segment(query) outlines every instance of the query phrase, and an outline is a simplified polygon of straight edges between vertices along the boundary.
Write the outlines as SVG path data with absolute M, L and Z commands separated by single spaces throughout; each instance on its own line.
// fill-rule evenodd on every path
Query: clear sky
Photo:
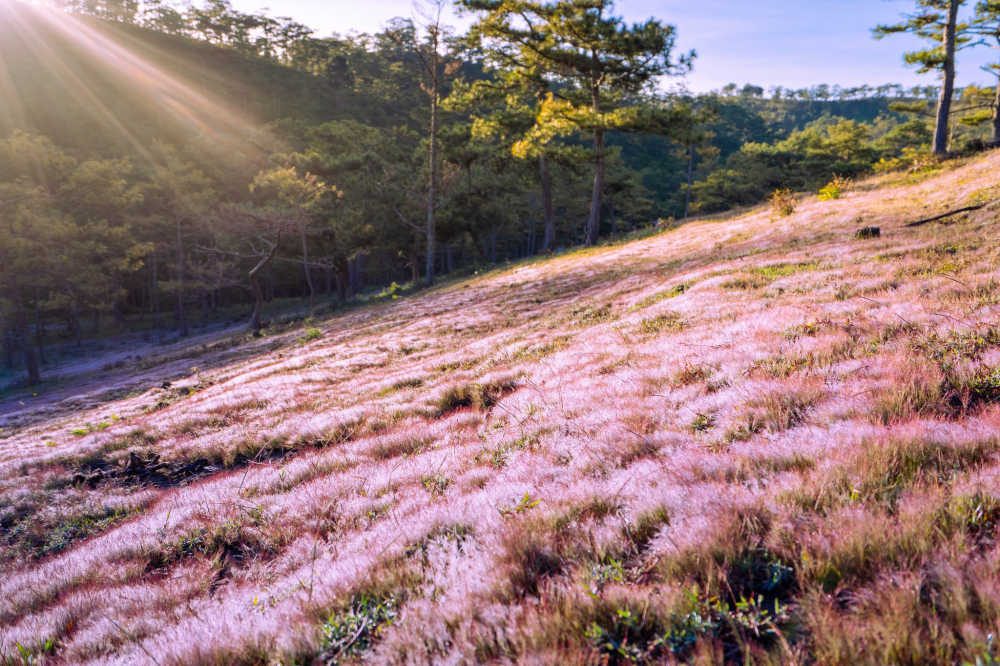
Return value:
M 824 83 L 848 87 L 866 84 L 901 83 L 905 85 L 935 85 L 935 75 L 920 75 L 903 64 L 902 52 L 914 49 L 919 42 L 907 36 L 893 36 L 877 42 L 871 38 L 870 28 L 880 23 L 895 22 L 902 12 L 913 9 L 911 0 L 619 0 L 616 11 L 632 22 L 654 17 L 678 27 L 680 48 L 699 52 L 694 72 L 686 78 L 688 87 L 694 91 L 708 91 L 731 83 L 752 83 L 766 87 L 777 85 L 796 88 Z M 233 0 L 233 5 L 244 12 L 268 8 L 273 15 L 289 16 L 314 28 L 321 37 L 333 32 L 375 32 L 388 18 L 413 15 L 411 0 Z M 993 82 L 992 76 L 979 70 L 979 65 L 1000 60 L 999 52 L 982 47 L 959 55 L 959 84 Z M 452 24 L 460 28 L 468 22 L 456 18 Z

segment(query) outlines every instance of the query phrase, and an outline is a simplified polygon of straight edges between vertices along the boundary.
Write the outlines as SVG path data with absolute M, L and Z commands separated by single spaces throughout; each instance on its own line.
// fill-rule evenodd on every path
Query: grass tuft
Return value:
M 437 400 L 436 405 L 439 416 L 443 416 L 460 409 L 473 408 L 484 411 L 492 408 L 507 395 L 515 391 L 520 386 L 515 378 L 504 378 L 489 381 L 484 383 L 469 383 L 451 387 Z

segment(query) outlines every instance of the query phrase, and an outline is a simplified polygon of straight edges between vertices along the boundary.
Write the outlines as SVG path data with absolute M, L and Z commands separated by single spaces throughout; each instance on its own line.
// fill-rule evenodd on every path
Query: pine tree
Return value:
M 384 34 L 401 47 L 416 55 L 424 80 L 422 87 L 429 101 L 430 120 L 428 131 L 428 165 L 426 207 L 426 221 L 422 227 L 426 237 L 427 252 L 426 265 L 426 280 L 428 285 L 432 285 L 434 281 L 436 250 L 436 213 L 442 202 L 439 178 L 439 141 L 441 102 L 445 84 L 458 72 L 461 62 L 458 58 L 459 44 L 453 37 L 450 29 L 443 22 L 443 13 L 447 4 L 446 0 L 430 0 L 424 5 L 415 5 L 422 20 L 395 19 Z
M 967 0 L 915 0 L 918 12 L 904 16 L 906 20 L 898 24 L 877 26 L 873 31 L 875 38 L 880 39 L 893 34 L 907 33 L 939 43 L 938 47 L 907 53 L 904 57 L 908 64 L 919 65 L 921 73 L 936 71 L 940 72 L 942 84 L 937 108 L 933 146 L 933 154 L 940 155 L 947 153 L 949 149 L 951 111 L 955 89 L 956 65 L 956 52 L 969 45 L 968 24 L 958 22 L 959 11 Z
M 1000 50 L 1000 0 L 983 0 L 976 5 L 974 17 L 969 31 L 980 38 L 977 44 L 985 44 L 996 50 Z M 991 144 L 1000 146 L 1000 64 L 995 63 L 982 68 L 999 79 L 990 104 L 990 112 L 988 117 L 991 122 Z
M 661 76 L 681 74 L 689 70 L 695 54 L 691 52 L 674 60 L 675 28 L 655 20 L 629 25 L 614 14 L 613 0 L 564 0 L 556 3 L 533 0 L 458 0 L 461 7 L 481 14 L 476 29 L 493 53 L 511 66 L 549 81 L 552 89 L 540 105 L 536 124 L 529 136 L 518 144 L 515 151 L 527 155 L 532 145 L 548 143 L 554 136 L 578 133 L 590 134 L 592 141 L 592 158 L 595 164 L 590 213 L 586 226 L 585 240 L 589 246 L 597 242 L 604 195 L 606 160 L 606 136 L 609 131 L 639 129 L 647 119 L 642 116 L 650 110 L 642 98 Z

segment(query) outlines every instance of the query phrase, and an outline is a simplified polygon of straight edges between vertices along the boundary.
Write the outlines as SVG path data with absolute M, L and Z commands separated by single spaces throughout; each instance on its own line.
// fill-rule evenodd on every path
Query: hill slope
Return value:
M 866 183 L 837 202 L 802 201 L 794 215 L 772 223 L 764 210 L 731 220 L 698 222 L 643 240 L 529 264 L 323 323 L 318 337 L 300 332 L 249 344 L 241 357 L 193 373 L 186 380 L 0 439 L 0 663 L 19 663 L 22 648 L 52 663 L 345 663 L 362 657 L 375 663 L 594 663 L 657 660 L 852 663 L 956 663 L 988 654 L 1000 617 L 1000 555 L 993 537 L 1000 511 L 995 479 L 1000 448 L 997 212 L 989 208 L 945 226 L 901 227 L 908 220 L 1000 194 L 1000 153 L 937 172 Z M 883 227 L 880 239 L 854 239 L 860 220 Z

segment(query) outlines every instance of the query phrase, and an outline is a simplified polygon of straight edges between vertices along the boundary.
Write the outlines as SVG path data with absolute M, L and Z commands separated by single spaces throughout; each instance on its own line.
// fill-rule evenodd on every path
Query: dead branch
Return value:
M 992 201 L 980 205 L 972 206 L 954 210 L 937 216 L 921 220 L 904 225 L 905 227 L 910 228 L 916 227 L 931 223 L 957 215 L 982 209 L 996 202 Z
M 214 254 L 230 256 L 240 259 L 258 259 L 268 256 L 269 252 L 259 251 L 255 249 L 250 253 L 244 253 L 199 245 L 196 245 L 194 249 L 198 254 Z M 275 256 L 274 260 L 322 269 L 333 268 L 336 264 L 335 260 L 331 257 L 325 257 L 315 258 L 307 262 L 298 259 L 287 257 Z
M 405 223 L 417 231 L 421 233 L 426 233 L 426 226 L 419 226 L 413 223 L 400 212 L 397 207 L 394 206 L 393 209 L 404 223 Z

